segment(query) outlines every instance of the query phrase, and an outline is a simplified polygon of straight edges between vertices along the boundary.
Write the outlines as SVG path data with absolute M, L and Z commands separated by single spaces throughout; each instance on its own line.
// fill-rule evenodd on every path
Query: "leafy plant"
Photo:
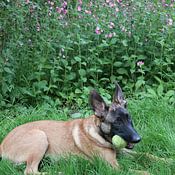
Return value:
M 170 2 L 166 3 L 158 1 L 115 1 L 111 0 L 107 1 L 73 1 L 69 2 L 63 1 L 24 1 L 19 0 L 15 1 L 6 1 L 0 2 L 1 11 L 0 18 L 0 36 L 1 40 L 0 45 L 0 107 L 6 107 L 18 103 L 35 105 L 39 102 L 55 103 L 58 105 L 73 104 L 77 103 L 80 107 L 87 98 L 87 94 L 92 88 L 103 89 L 107 90 L 106 95 L 114 88 L 112 84 L 117 80 L 129 95 L 146 91 L 151 88 L 156 89 L 160 89 L 158 79 L 166 86 L 163 90 L 163 97 L 167 92 L 170 95 L 174 89 L 175 69 L 174 47 L 175 43 L 174 8 L 174 2 Z M 143 62 L 141 66 L 137 63 Z

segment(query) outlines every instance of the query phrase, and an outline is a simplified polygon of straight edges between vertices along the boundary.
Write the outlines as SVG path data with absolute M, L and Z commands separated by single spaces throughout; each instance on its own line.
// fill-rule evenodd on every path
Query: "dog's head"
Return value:
M 125 100 L 121 89 L 119 85 L 117 83 L 114 95 L 112 104 L 108 107 L 103 99 L 95 90 L 91 92 L 90 97 L 90 102 L 93 110 L 98 118 L 100 118 L 101 123 L 100 128 L 103 134 L 109 138 L 111 139 L 114 135 L 118 135 L 124 139 L 127 143 L 126 149 L 127 148 L 132 149 L 135 143 L 138 143 L 141 139 L 141 138 L 134 128 L 133 125 L 130 114 L 129 113 L 126 108 L 127 104 L 126 100 Z

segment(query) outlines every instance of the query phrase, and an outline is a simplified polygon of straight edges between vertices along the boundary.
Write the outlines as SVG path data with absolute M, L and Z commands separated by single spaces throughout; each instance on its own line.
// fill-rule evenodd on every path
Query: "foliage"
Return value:
M 1 54 L 0 59 L 0 105 L 5 107 L 18 103 L 35 104 L 39 102 L 44 101 L 58 105 L 73 104 L 76 102 L 79 107 L 87 100 L 87 96 L 90 90 L 94 87 L 98 88 L 102 93 L 109 94 L 107 93 L 115 87 L 110 84 L 117 80 L 129 95 L 135 93 L 143 97 L 142 91 L 148 91 L 151 95 L 155 90 L 161 97 L 165 93 L 170 102 L 174 102 L 174 98 L 175 60 L 175 26 L 174 1 L 161 2 L 157 0 L 153 1 L 145 1 L 141 0 L 137 1 L 114 1 L 110 0 L 88 1 L 80 1 L 82 0 L 68 2 L 64 1 L 42 1 L 18 0 L 14 1 L 8 0 L 0 2 L 1 13 L 0 14 L 0 50 Z
M 128 106 L 128 110 L 130 111 L 136 129 L 142 138 L 141 142 L 134 147 L 134 151 L 149 153 L 160 157 L 169 158 L 173 159 L 174 161 L 172 164 L 167 164 L 157 161 L 151 161 L 146 159 L 142 156 L 135 158 L 130 158 L 126 156 L 120 156 L 118 160 L 121 167 L 121 171 L 116 174 L 125 175 L 132 175 L 128 171 L 129 168 L 148 171 L 154 175 L 168 175 L 175 174 L 175 166 L 174 168 L 175 156 L 174 148 L 175 138 L 175 122 L 174 118 L 175 114 L 175 108 L 163 100 L 156 100 L 145 99 L 141 100 L 129 100 Z M 69 109 L 64 108 L 59 110 L 57 107 L 46 104 L 45 105 L 34 108 L 33 107 L 27 108 L 23 106 L 16 106 L 10 109 L 11 110 L 7 109 L 3 111 L 0 111 L 0 116 L 2 116 L 2 120 L 0 120 L 0 143 L 7 133 L 14 128 L 19 125 L 28 122 L 38 120 L 48 119 L 61 120 L 66 120 L 70 119 L 72 111 Z M 66 175 L 84 174 L 89 175 L 115 175 L 117 170 L 111 168 L 99 159 L 95 159 L 95 160 L 91 162 L 87 160 L 80 158 L 72 157 L 68 159 L 61 158 L 57 161 L 50 158 L 45 158 L 41 163 L 39 168 L 41 172 L 47 172 L 51 175 L 58 175 L 58 172 L 62 172 Z M 1 174 L 7 175 L 11 174 L 16 175 L 22 175 L 25 168 L 25 164 L 18 166 L 8 161 L 4 160 L 0 162 L 0 170 Z M 89 109 L 83 109 L 78 111 L 82 114 L 82 117 L 89 116 Z

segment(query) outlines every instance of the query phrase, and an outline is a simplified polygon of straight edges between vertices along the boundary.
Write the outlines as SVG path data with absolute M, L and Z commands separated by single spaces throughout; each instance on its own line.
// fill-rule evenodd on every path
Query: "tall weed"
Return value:
M 42 101 L 55 102 L 59 105 L 68 103 L 81 105 L 86 98 L 89 91 L 92 87 L 104 88 L 108 91 L 114 88 L 111 84 L 116 80 L 120 82 L 128 94 L 135 92 L 140 95 L 140 92 L 147 91 L 153 87 L 156 92 L 160 85 L 164 88 L 162 93 L 169 93 L 171 99 L 175 95 L 168 91 L 174 91 L 175 67 L 175 26 L 174 1 L 168 1 L 165 5 L 165 1 L 145 1 L 141 0 L 137 1 L 115 1 L 111 0 L 87 1 L 80 1 L 82 0 L 68 2 L 64 1 L 43 1 L 17 0 L 15 1 L 7 0 L 0 3 L 1 10 L 0 21 L 0 35 L 1 39 L 0 48 L 1 55 L 0 60 L 0 105 L 5 106 L 20 102 L 21 103 L 35 104 Z

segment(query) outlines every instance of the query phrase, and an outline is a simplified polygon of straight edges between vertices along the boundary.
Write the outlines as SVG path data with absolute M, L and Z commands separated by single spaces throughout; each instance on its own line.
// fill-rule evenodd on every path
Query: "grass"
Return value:
M 175 161 L 175 153 L 174 149 L 175 145 L 175 119 L 174 121 L 175 114 L 175 110 L 174 106 L 169 105 L 166 101 L 145 99 L 140 100 L 129 100 L 129 105 L 128 109 L 132 115 L 135 125 L 135 127 L 142 137 L 142 141 L 133 149 L 136 151 L 147 152 L 157 156 L 167 158 L 171 158 Z M 23 106 L 18 106 L 12 109 L 5 110 L 0 112 L 1 119 L 0 126 L 0 142 L 10 130 L 19 125 L 31 121 L 44 119 L 65 120 L 69 119 L 71 111 L 67 108 L 60 110 L 46 104 L 35 108 L 27 108 Z M 62 158 L 58 161 L 53 160 L 49 158 L 45 158 L 41 163 L 39 168 L 41 172 L 47 172 L 51 175 L 57 175 L 61 172 L 64 172 L 65 175 L 113 175 L 117 173 L 103 161 L 96 158 L 91 162 L 83 159 L 79 157 L 72 157 L 67 158 Z M 116 174 L 127 175 L 131 175 L 128 171 L 129 168 L 140 170 L 145 170 L 149 172 L 154 175 L 171 175 L 175 174 L 175 168 L 173 165 L 173 163 L 168 165 L 162 162 L 157 162 L 151 161 L 142 156 L 135 158 L 120 156 L 118 160 L 121 166 L 122 170 Z M 0 163 L 0 174 L 7 175 L 22 175 L 26 165 L 16 165 L 6 160 L 2 160 Z M 82 114 L 82 117 L 90 115 L 89 109 L 85 109 L 81 110 L 77 110 Z

